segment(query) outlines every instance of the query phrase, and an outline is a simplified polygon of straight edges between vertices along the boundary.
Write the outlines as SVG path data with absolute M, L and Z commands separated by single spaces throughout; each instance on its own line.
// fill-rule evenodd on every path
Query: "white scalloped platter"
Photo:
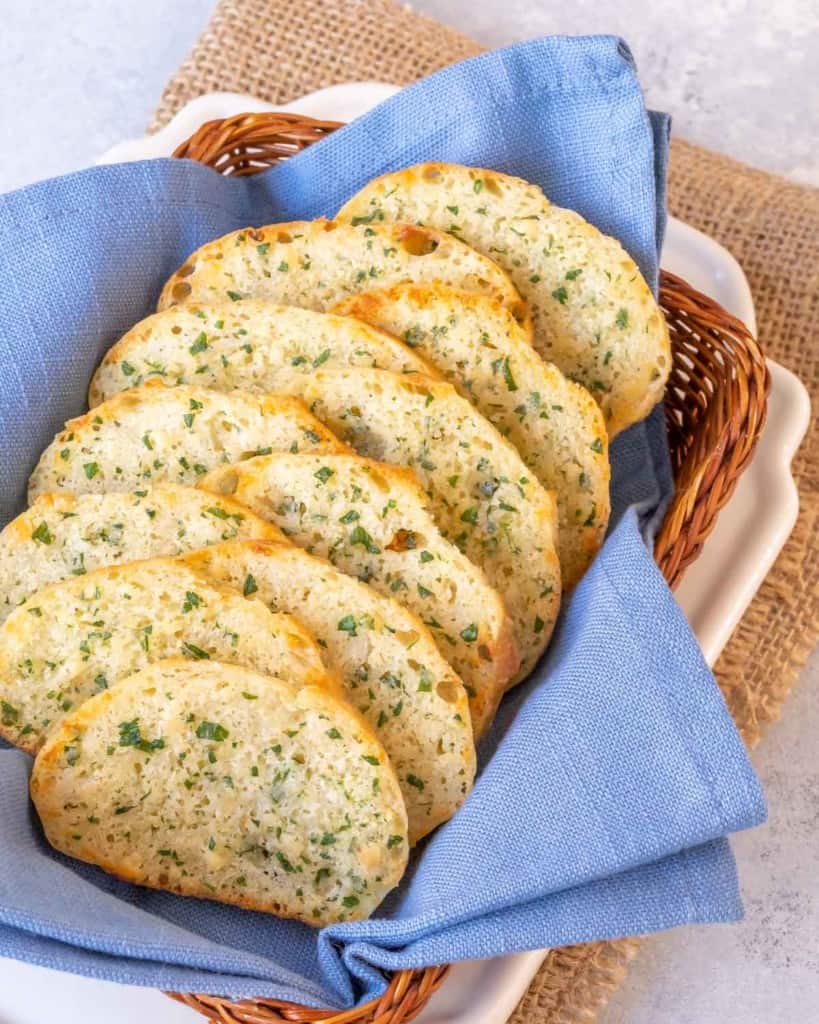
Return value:
M 676 594 L 709 663 L 714 663 L 793 528 L 798 510 L 798 497 L 789 466 L 810 421 L 810 404 L 806 389 L 791 372 L 771 361 L 772 386 L 767 423 L 756 452 L 696 563 L 690 568 Z M 41 1024 L 59 1005 L 61 1024 L 145 1024 L 195 1024 L 203 1018 L 155 991 L 85 978 L 0 958 L 0 1020 L 6 1024 Z M 504 1024 L 545 957 L 546 949 L 504 957 L 457 964 L 418 1019 L 418 1024 Z M 661 265 L 689 281 L 755 330 L 754 308 L 747 280 L 735 259 L 716 241 L 674 218 L 669 219 Z M 110 163 L 167 156 L 205 121 L 242 112 L 274 110 L 270 104 L 239 94 L 214 93 L 192 100 L 159 134 L 118 144 L 97 162 Z M 326 88 L 278 109 L 330 120 L 350 121 L 397 91 L 395 86 L 379 83 L 353 83 Z

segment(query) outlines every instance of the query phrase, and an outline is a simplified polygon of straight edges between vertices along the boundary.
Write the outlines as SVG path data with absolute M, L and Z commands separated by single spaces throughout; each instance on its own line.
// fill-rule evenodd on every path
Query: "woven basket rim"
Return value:
M 747 327 L 708 297 L 671 272 L 660 271 L 660 300 L 674 344 L 674 366 L 666 392 L 666 417 L 676 488 L 655 543 L 654 558 L 670 586 L 675 587 L 699 554 L 754 451 L 766 419 L 770 377 L 763 351 Z M 346 1011 L 314 1009 L 283 1000 L 260 999 L 232 1000 L 209 995 L 166 993 L 219 1024 L 405 1024 L 419 1013 L 446 977 L 450 965 L 437 966 L 385 973 L 389 983 L 381 997 Z M 205 123 L 173 152 L 173 157 L 193 159 L 227 176 L 257 174 L 320 140 L 343 124 L 274 111 L 259 113 L 243 113 Z

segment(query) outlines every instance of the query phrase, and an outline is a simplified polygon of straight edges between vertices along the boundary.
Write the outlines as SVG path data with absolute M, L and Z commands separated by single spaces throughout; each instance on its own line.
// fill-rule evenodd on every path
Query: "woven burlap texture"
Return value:
M 280 104 L 322 87 L 352 81 L 385 81 L 405 85 L 448 64 L 481 52 L 481 46 L 460 34 L 389 0 L 306 0 L 298 5 L 282 0 L 221 0 L 191 53 L 167 85 L 150 129 L 157 130 L 193 97 L 219 89 L 248 94 Z M 769 355 L 799 374 L 815 399 L 819 392 L 819 347 L 814 336 L 819 318 L 819 192 L 784 181 L 675 138 L 671 150 L 669 200 L 672 213 L 714 237 L 735 254 L 749 278 L 757 310 L 760 339 Z M 756 744 L 763 726 L 777 717 L 795 679 L 819 637 L 819 486 L 819 431 L 816 419 L 793 465 L 802 507 L 795 530 L 718 662 L 715 673 L 747 744 Z M 551 950 L 509 1024 L 590 1024 L 611 992 L 620 984 L 639 945 L 633 938 Z

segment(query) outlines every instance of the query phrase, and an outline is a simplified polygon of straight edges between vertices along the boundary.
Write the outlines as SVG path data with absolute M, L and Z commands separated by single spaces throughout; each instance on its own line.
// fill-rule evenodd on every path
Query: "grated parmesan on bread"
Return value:
M 210 495 L 190 487 L 164 484 L 146 490 L 77 495 L 65 491 L 41 495 L 32 506 L 0 531 L 0 622 L 30 594 L 50 583 L 105 566 L 160 556 L 171 556 L 225 541 L 254 538 L 275 540 L 283 537 L 275 527 L 229 498 Z
M 257 392 L 276 392 L 278 380 L 288 373 L 305 373 L 324 365 L 379 366 L 399 372 L 420 372 L 437 375 L 428 361 L 388 334 L 353 318 L 250 299 L 202 306 L 176 306 L 143 319 L 107 352 L 93 378 L 89 391 L 90 408 L 120 392 L 155 378 L 169 384 L 194 384 L 223 391 L 238 389 Z
M 308 456 L 271 455 L 217 470 L 205 477 L 199 486 L 234 497 L 277 526 L 296 544 L 331 561 L 337 568 L 362 580 L 411 609 L 429 627 L 442 654 L 459 676 L 468 690 L 474 734 L 480 735 L 491 721 L 502 693 L 519 665 L 510 622 L 501 599 L 480 570 L 442 537 L 428 508 L 428 501 L 413 472 L 348 455 Z
M 127 881 L 185 895 L 209 898 L 297 919 L 314 926 L 367 917 L 401 878 L 407 859 L 406 816 L 395 776 L 383 750 L 364 721 L 331 691 L 311 684 L 298 690 L 287 683 L 234 665 L 172 659 L 154 664 L 93 698 L 61 721 L 36 759 L 31 778 L 31 795 L 50 844 L 65 854 L 96 865 Z
M 575 586 L 603 542 L 610 513 L 608 443 L 602 412 L 584 388 L 568 379 L 552 364 L 545 362 L 533 349 L 526 334 L 507 309 L 487 297 L 442 286 L 408 285 L 359 294 L 343 302 L 338 310 L 394 334 L 438 367 L 443 374 L 515 447 L 542 484 L 556 494 L 559 516 L 558 549 L 564 590 Z
M 191 484 L 218 464 L 235 462 L 266 451 L 341 451 L 345 448 L 296 398 L 280 395 L 258 395 L 237 391 L 226 394 L 194 386 L 167 387 L 155 382 L 118 395 L 83 416 L 68 422 L 40 458 L 29 483 L 29 502 L 48 491 L 67 490 L 78 493 L 132 490 L 164 482 Z
M 409 840 L 413 844 L 455 813 L 470 790 L 475 775 L 475 752 L 466 692 L 460 680 L 438 650 L 429 631 L 415 614 L 394 600 L 292 544 L 261 541 L 233 541 L 188 554 L 182 560 L 186 565 L 267 605 L 272 611 L 296 614 L 318 642 L 329 666 L 339 674 L 348 701 L 364 716 L 383 745 L 397 775 L 408 814 Z
M 298 620 L 286 614 L 273 614 L 260 601 L 251 601 L 173 559 L 153 559 L 100 569 L 86 575 L 51 584 L 31 595 L 26 604 L 13 611 L 0 628 L 0 735 L 25 751 L 36 752 L 51 727 L 90 697 L 152 661 L 171 656 L 185 656 L 195 661 L 213 659 L 242 664 L 300 685 L 325 678 L 327 671 L 315 641 Z
M 605 235 L 573 211 L 554 206 L 536 185 L 495 171 L 444 163 L 423 163 L 379 177 L 369 183 L 340 210 L 337 219 L 349 222 L 366 220 L 379 227 L 391 222 L 412 222 L 450 232 L 504 267 L 530 309 L 534 325 L 534 344 L 540 354 L 590 390 L 604 412 L 610 437 L 645 417 L 662 397 L 671 366 L 669 335 L 664 317 L 637 265 L 617 240 Z
M 521 665 L 514 681 L 518 681 L 530 673 L 549 641 L 560 606 L 561 588 L 560 567 L 555 548 L 557 537 L 557 514 L 554 493 L 545 490 L 522 460 L 516 449 L 448 383 L 432 381 L 419 375 L 404 376 L 377 369 L 335 369 L 291 379 L 290 388 L 298 393 L 317 417 L 361 455 L 392 464 L 412 467 L 429 497 L 430 508 L 443 534 L 483 570 L 502 598 L 512 620 Z
M 507 275 L 497 264 L 450 235 L 413 224 L 370 224 L 366 218 L 346 223 L 325 220 L 301 221 L 241 229 L 202 246 L 171 276 L 162 291 L 158 305 L 159 311 L 178 303 L 210 303 L 261 297 L 285 304 L 319 311 L 327 310 L 348 295 L 379 284 L 388 285 L 404 281 L 441 281 L 491 295 L 525 315 L 519 296 Z

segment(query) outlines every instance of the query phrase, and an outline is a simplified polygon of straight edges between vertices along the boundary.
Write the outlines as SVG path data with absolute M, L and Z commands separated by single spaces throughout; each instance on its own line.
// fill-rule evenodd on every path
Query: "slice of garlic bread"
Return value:
M 165 482 L 190 484 L 219 464 L 236 462 L 264 451 L 342 451 L 345 447 L 296 399 L 281 395 L 261 396 L 235 390 L 228 394 L 198 387 L 167 387 L 155 382 L 118 395 L 84 415 L 68 422 L 42 455 L 29 483 L 29 502 L 48 491 L 67 490 L 78 493 L 133 490 Z
M 529 674 L 548 643 L 558 615 L 561 596 L 560 566 L 556 552 L 557 514 L 554 492 L 545 490 L 514 447 L 449 383 L 436 382 L 418 375 L 402 376 L 381 369 L 328 370 L 291 380 L 290 387 L 302 397 L 313 413 L 361 455 L 388 463 L 412 467 L 429 496 L 430 508 L 443 534 L 481 568 L 501 596 L 514 624 L 515 642 L 522 662 L 515 682 Z
M 89 390 L 89 406 L 93 407 L 118 393 L 157 378 L 169 384 L 192 384 L 224 391 L 239 389 L 256 392 L 276 392 L 278 379 L 289 373 L 311 372 L 319 366 L 378 366 L 398 372 L 420 372 L 437 375 L 431 365 L 418 354 L 388 334 L 353 318 L 250 299 L 204 306 L 176 306 L 143 319 L 107 352 L 93 378 Z
M 490 170 L 443 163 L 423 163 L 379 177 L 366 186 L 341 209 L 337 219 L 350 222 L 368 221 L 381 227 L 390 222 L 417 223 L 451 233 L 503 266 L 530 308 L 535 328 L 534 344 L 542 356 L 588 388 L 604 412 L 610 437 L 645 417 L 662 397 L 671 366 L 670 342 L 664 317 L 638 267 L 617 240 L 603 234 L 575 212 L 552 205 L 538 187 L 523 180 Z
M 575 586 L 603 542 L 610 512 L 608 444 L 603 415 L 587 390 L 566 378 L 553 364 L 545 362 L 531 346 L 525 332 L 505 308 L 487 297 L 439 285 L 408 285 L 359 294 L 343 302 L 338 309 L 396 335 L 437 366 L 443 374 L 516 448 L 544 487 L 556 493 L 559 517 L 558 547 L 564 591 Z
M 178 303 L 209 303 L 258 297 L 318 311 L 327 310 L 348 295 L 377 284 L 389 285 L 403 281 L 440 281 L 491 295 L 525 315 L 519 296 L 509 277 L 496 263 L 450 235 L 411 224 L 368 223 L 366 218 L 346 223 L 323 220 L 290 222 L 242 229 L 203 245 L 173 274 L 164 287 L 158 303 L 159 311 Z
M 30 791 L 49 842 L 61 852 L 96 865 L 126 881 L 182 894 L 213 899 L 301 920 L 315 926 L 367 917 L 401 878 L 407 861 L 406 816 L 395 776 L 383 750 L 364 721 L 330 691 L 312 685 L 297 689 L 284 682 L 234 665 L 173 659 L 154 664 L 93 698 L 63 720 L 35 760 Z
M 152 661 L 182 655 L 194 660 L 212 659 L 241 664 L 298 684 L 322 679 L 328 674 L 319 649 L 308 631 L 293 616 L 271 613 L 260 601 L 249 601 L 231 588 L 215 584 L 212 580 L 173 559 L 152 559 L 99 570 L 46 586 L 13 612 L 0 627 L 0 736 L 31 753 L 38 749 L 50 728 L 90 697 Z
M 466 685 L 475 735 L 480 735 L 491 720 L 501 696 L 518 665 L 510 621 L 501 599 L 482 572 L 441 535 L 428 508 L 428 500 L 411 470 L 387 466 L 349 455 L 307 456 L 271 455 L 214 471 L 199 486 L 233 496 L 282 529 L 289 539 L 410 608 L 430 629 L 441 652 Z
M 52 582 L 82 574 L 104 566 L 161 556 L 170 556 L 235 539 L 281 539 L 281 533 L 272 525 L 231 499 L 209 495 L 197 489 L 166 483 L 146 490 L 77 495 L 65 491 L 45 494 L 0 532 L 0 623 L 33 592 Z
M 181 561 L 198 571 L 261 601 L 274 611 L 296 614 L 319 643 L 329 664 L 339 675 L 348 700 L 365 717 L 383 745 L 396 772 L 407 809 L 410 843 L 414 843 L 455 813 L 470 790 L 475 775 L 475 752 L 466 691 L 457 675 L 441 655 L 427 627 L 403 605 L 292 544 L 260 541 L 233 541 L 188 554 Z

